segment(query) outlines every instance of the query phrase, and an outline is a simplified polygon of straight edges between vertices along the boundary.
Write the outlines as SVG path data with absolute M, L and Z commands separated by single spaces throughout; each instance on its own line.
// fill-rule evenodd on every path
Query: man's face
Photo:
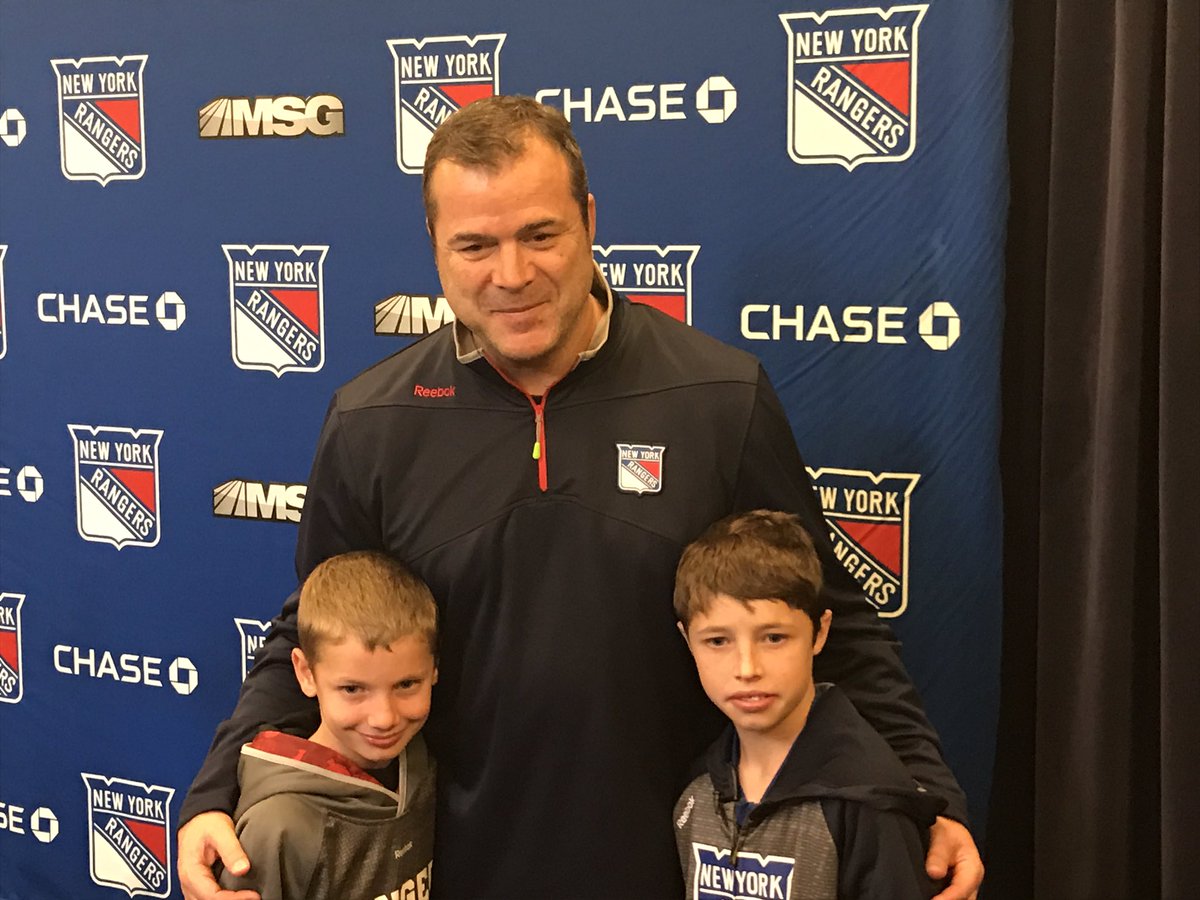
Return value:
M 364 769 L 378 768 L 398 756 L 426 721 L 430 711 L 431 689 L 438 678 L 434 658 L 424 637 L 413 635 L 400 638 L 387 647 L 369 650 L 355 637 L 322 645 L 318 658 L 311 666 L 301 650 L 293 650 L 292 658 L 297 678 L 305 695 L 319 700 L 322 723 L 311 739 L 340 753 Z
M 726 595 L 717 595 L 706 613 L 694 617 L 685 634 L 706 694 L 733 723 L 741 736 L 748 733 L 791 739 L 803 728 L 814 697 L 811 663 L 824 644 L 831 614 L 827 610 L 822 617 L 822 626 L 814 644 L 814 626 L 808 615 L 778 600 L 752 600 L 748 605 Z
M 449 159 L 438 162 L 431 177 L 430 195 L 436 218 L 430 223 L 438 269 L 446 298 L 457 318 L 471 330 L 493 362 L 507 370 L 550 373 L 556 379 L 569 371 L 579 353 L 588 348 L 597 319 L 598 307 L 588 298 L 593 275 L 594 200 L 588 195 L 588 222 L 581 221 L 579 206 L 571 194 L 567 162 L 561 153 L 540 137 L 527 136 L 524 153 L 495 172 L 464 167 Z

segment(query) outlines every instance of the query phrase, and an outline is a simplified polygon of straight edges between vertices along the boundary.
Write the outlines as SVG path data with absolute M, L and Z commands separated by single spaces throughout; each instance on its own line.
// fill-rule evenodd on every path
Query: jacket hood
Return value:
M 380 819 L 401 815 L 410 804 L 417 785 L 429 780 L 417 774 L 429 768 L 430 763 L 421 735 L 415 736 L 398 759 L 399 771 L 398 791 L 389 790 L 353 763 L 333 751 L 304 739 L 276 732 L 264 732 L 242 748 L 240 760 L 241 804 L 246 807 L 274 795 L 296 793 L 318 796 L 335 808 L 343 804 L 359 817 L 375 817 L 368 807 L 377 808 Z
M 795 800 L 844 799 L 882 810 L 902 812 L 923 825 L 931 824 L 947 802 L 928 793 L 917 784 L 883 738 L 857 713 L 848 697 L 833 684 L 818 684 L 816 696 L 804 729 L 799 734 L 759 807 Z M 706 753 L 705 764 L 721 802 L 734 802 L 738 793 L 736 767 L 734 763 L 736 732 L 731 725 Z

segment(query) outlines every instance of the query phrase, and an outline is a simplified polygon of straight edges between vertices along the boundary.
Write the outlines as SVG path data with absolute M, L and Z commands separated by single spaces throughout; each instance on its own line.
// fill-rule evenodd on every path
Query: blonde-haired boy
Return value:
M 292 663 L 302 692 L 319 703 L 321 726 L 307 739 L 267 730 L 242 747 L 239 769 L 240 800 L 234 816 L 237 834 L 251 862 L 250 873 L 240 877 L 222 873 L 222 888 L 257 890 L 264 900 L 387 896 L 428 897 L 431 874 L 434 815 L 434 766 L 418 733 L 429 715 L 432 685 L 436 682 L 437 609 L 427 586 L 400 563 L 381 553 L 363 551 L 338 555 L 317 566 L 302 586 L 298 614 L 299 648 L 292 650 Z

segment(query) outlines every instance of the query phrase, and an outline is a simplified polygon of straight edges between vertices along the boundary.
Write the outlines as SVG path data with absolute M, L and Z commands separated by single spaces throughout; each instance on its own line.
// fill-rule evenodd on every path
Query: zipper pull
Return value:
M 542 455 L 542 445 L 541 438 L 543 430 L 543 411 L 539 408 L 535 407 L 535 439 L 532 450 L 532 459 L 536 460 L 540 460 Z

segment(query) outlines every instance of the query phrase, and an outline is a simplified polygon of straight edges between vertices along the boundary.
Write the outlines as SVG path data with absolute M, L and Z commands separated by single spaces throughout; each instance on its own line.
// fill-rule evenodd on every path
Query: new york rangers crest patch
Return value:
M 627 296 L 630 301 L 652 306 L 686 324 L 692 324 L 692 266 L 700 249 L 700 245 L 611 245 L 606 247 L 597 245 L 592 248 L 597 256 L 597 263 L 611 287 Z
M 719 849 L 715 846 L 692 842 L 694 873 L 689 899 L 694 900 L 784 900 L 792 896 L 791 888 L 796 868 L 796 857 L 761 855 L 747 851 L 739 853 L 735 862 L 731 862 L 732 852 L 728 849 Z
M 430 137 L 439 125 L 452 113 L 475 100 L 499 94 L 499 56 L 506 34 L 486 34 L 469 37 L 463 35 L 396 39 L 386 42 L 395 60 L 395 115 L 398 167 L 407 174 L 421 174 Z
M 174 792 L 172 788 L 81 772 L 87 796 L 90 874 L 95 884 L 124 890 L 129 896 L 168 897 L 171 889 L 170 861 L 172 856 L 171 847 L 170 805 Z
M 56 74 L 58 94 L 61 172 L 70 180 L 94 180 L 105 186 L 110 181 L 140 179 L 145 171 L 146 153 L 143 90 L 143 72 L 148 56 L 144 54 L 122 57 L 109 56 L 50 60 Z
M 882 9 L 877 7 L 783 14 L 779 17 L 788 34 L 788 145 L 790 157 L 798 164 L 838 164 L 850 170 L 863 163 L 900 162 L 909 158 L 915 148 L 917 119 L 918 31 L 929 5 L 915 4 Z
M 323 263 L 329 246 L 255 245 L 222 245 L 229 265 L 232 357 L 239 369 L 272 371 L 278 378 L 288 371 L 316 372 L 322 368 L 324 351 L 323 304 Z
M 666 446 L 617 443 L 618 456 L 617 487 L 624 492 L 641 494 L 661 492 L 664 474 L 663 462 Z
M 863 470 L 828 468 L 810 469 L 811 475 L 823 509 L 836 556 L 863 587 L 868 598 L 878 609 L 881 617 L 898 617 L 907 607 L 909 576 L 910 497 L 920 478 L 916 473 L 875 473 Z
M 14 704 L 20 701 L 23 695 L 22 653 L 21 608 L 25 599 L 24 595 L 9 593 L 0 593 L 0 702 Z
M 159 496 L 159 443 L 163 435 L 162 430 L 68 424 L 74 445 L 78 532 L 84 540 L 111 544 L 120 549 L 127 545 L 153 547 L 160 541 L 161 515 Z

